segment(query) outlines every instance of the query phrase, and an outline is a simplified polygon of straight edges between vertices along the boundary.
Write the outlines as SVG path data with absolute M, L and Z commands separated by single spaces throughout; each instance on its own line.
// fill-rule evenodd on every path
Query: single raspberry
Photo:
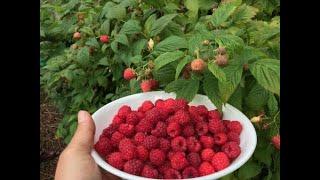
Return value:
M 142 172 L 143 165 L 142 161 L 135 159 L 134 159 L 127 161 L 124 165 L 124 171 L 130 174 L 136 175 L 140 175 L 141 170 Z
M 101 35 L 100 37 L 100 41 L 103 43 L 108 43 L 109 41 L 109 36 L 107 35 Z
M 188 110 L 188 102 L 184 99 L 176 99 L 176 105 L 178 109 L 185 110 L 185 111 Z
M 166 132 L 166 127 L 167 129 L 166 123 L 165 123 L 161 121 L 159 121 L 156 126 L 154 130 L 151 131 L 151 134 L 157 137 L 165 137 L 167 133 Z
M 272 137 L 271 141 L 275 148 L 279 150 L 280 150 L 280 135 L 279 134 L 277 135 Z
M 199 154 L 194 152 L 192 152 L 187 155 L 187 159 L 190 165 L 192 165 L 192 166 L 197 168 L 201 163 L 201 159 Z
M 109 154 L 107 158 L 106 157 L 107 163 L 116 168 L 122 170 L 124 165 L 124 159 L 122 158 L 122 154 L 119 152 L 114 152 L 110 154 Z
M 73 38 L 77 40 L 81 38 L 81 33 L 80 32 L 76 32 L 73 34 Z
M 164 173 L 164 178 L 167 179 L 181 179 L 182 177 L 179 171 L 178 171 L 174 169 L 171 168 L 167 169 Z
M 165 161 L 166 157 L 165 153 L 160 149 L 152 149 L 149 154 L 149 158 L 151 163 L 154 165 L 158 166 L 162 165 Z
M 193 168 L 195 167 L 190 166 L 188 167 L 187 167 L 183 170 L 182 174 L 182 178 L 188 179 L 189 178 L 194 178 L 199 176 L 199 174 L 197 170 L 198 169 Z
M 237 143 L 235 142 L 231 142 L 233 141 L 229 142 L 228 142 L 221 147 L 223 148 L 221 148 L 224 153 L 231 159 L 235 159 L 236 158 L 240 155 L 241 151 L 241 149 Z
M 171 141 L 171 146 L 172 150 L 177 151 L 182 151 L 182 152 L 187 150 L 187 142 L 185 138 L 181 136 L 178 136 L 174 138 Z
M 185 168 L 187 165 L 188 167 L 188 162 L 184 154 L 180 152 L 175 152 L 177 153 L 174 153 L 170 160 L 171 164 L 171 167 L 177 170 L 181 170 Z
M 167 170 L 171 168 L 171 164 L 170 161 L 165 161 L 162 165 L 158 167 L 159 172 L 162 174 L 164 174 Z
M 236 132 L 238 134 L 240 134 L 242 130 L 242 126 L 239 121 L 232 121 L 228 123 L 227 128 L 229 131 Z
M 130 80 L 136 77 L 136 75 L 135 71 L 131 68 L 126 68 L 123 73 L 123 76 L 125 80 Z
M 222 55 L 226 54 L 226 50 L 225 47 L 219 47 L 216 49 L 217 53 Z
M 184 127 L 183 130 L 183 134 L 185 137 L 189 137 L 194 135 L 195 133 L 194 127 L 192 125 L 188 125 Z
M 151 132 L 151 131 L 153 127 L 152 123 L 144 118 L 145 119 L 140 120 L 140 121 L 135 127 L 135 131 L 138 132 L 148 133 Z
M 155 107 L 160 108 L 164 108 L 165 106 L 165 104 L 164 100 L 160 99 L 159 99 L 155 101 Z
M 216 153 L 213 157 L 211 162 L 216 171 L 219 171 L 227 167 L 228 165 L 229 167 L 230 162 L 228 156 L 223 152 L 220 152 Z
M 198 114 L 202 116 L 207 116 L 208 114 L 208 108 L 207 110 L 206 106 L 202 105 L 200 105 L 196 107 L 197 109 Z
M 206 66 L 206 63 L 201 59 L 194 59 L 191 63 L 191 67 L 192 71 L 203 71 Z
M 214 135 L 214 143 L 218 145 L 222 145 L 226 143 L 227 141 L 227 135 L 224 133 L 218 133 Z
M 159 139 L 156 137 L 152 135 L 148 135 L 150 136 L 146 136 L 144 140 L 143 144 L 146 148 L 150 150 L 153 149 L 157 148 L 159 145 Z
M 161 118 L 160 119 L 164 121 L 168 119 L 169 115 L 169 111 L 167 109 L 163 108 L 158 108 L 159 114 L 160 112 Z
M 144 113 L 138 111 L 136 115 L 138 116 L 139 120 L 143 119 L 145 117 Z
M 187 140 L 187 146 L 189 151 L 192 152 L 199 152 L 201 149 L 201 145 L 199 141 L 194 137 L 188 137 Z
M 110 145 L 110 140 L 106 137 L 101 137 L 97 143 L 95 145 L 95 149 L 98 153 L 100 156 L 104 157 L 109 153 L 112 151 L 112 147 Z
M 215 152 L 211 149 L 209 148 L 205 148 L 207 149 L 203 149 L 201 153 L 201 157 L 203 161 L 206 161 L 211 162 L 213 155 L 214 157 Z
M 143 146 L 141 145 L 136 148 L 137 156 L 140 160 L 145 161 L 149 158 L 149 151 Z
M 145 80 L 140 83 L 140 87 L 143 92 L 147 92 L 152 90 L 152 85 L 150 81 L 149 80 Z
M 118 146 L 120 141 L 125 138 L 125 135 L 124 135 L 118 131 L 117 131 L 113 133 L 111 137 L 111 144 L 116 147 Z
M 240 144 L 240 139 L 239 134 L 235 133 L 237 132 L 232 132 L 232 131 L 228 133 L 227 134 L 228 141 L 232 141 L 238 143 L 236 144 Z
M 188 110 L 191 118 L 194 123 L 200 122 L 204 122 L 205 120 L 201 115 L 200 117 L 198 110 L 196 106 L 190 106 Z
M 202 121 L 198 122 L 196 124 L 196 131 L 199 136 L 207 134 L 208 130 L 208 124 L 206 122 Z
M 151 85 L 152 90 L 153 89 L 157 89 L 159 85 L 158 81 L 154 80 L 155 79 L 150 79 L 149 81 Z
M 191 119 L 188 112 L 183 110 L 178 110 L 180 111 L 175 112 L 174 117 L 177 121 L 179 124 L 184 125 L 190 122 Z
M 141 144 L 142 144 L 146 136 L 145 133 L 141 132 L 139 132 L 135 134 L 134 139 L 135 143 L 140 145 Z
M 198 169 L 198 170 L 200 176 L 205 176 L 211 174 L 215 172 L 214 167 L 208 162 L 202 162 Z
M 164 138 L 160 138 L 159 141 L 159 145 L 160 149 L 164 151 L 168 151 L 170 149 L 171 145 L 169 140 Z
M 144 112 L 148 112 L 147 111 L 152 109 L 154 106 L 154 105 L 151 101 L 147 100 L 148 101 L 144 101 L 142 105 L 140 106 L 138 111 Z
M 175 153 L 174 151 L 169 151 L 167 154 L 168 159 L 170 160 Z
M 175 122 L 173 123 L 178 123 L 176 118 L 174 116 L 170 116 L 166 119 L 166 123 L 171 124 L 169 123 Z
M 134 145 L 130 139 L 126 138 L 122 139 L 119 143 L 119 147 L 118 145 L 119 150 L 121 153 L 123 157 L 123 159 L 128 160 L 130 160 L 134 158 L 135 156 L 135 150 L 136 150 Z
M 112 121 L 113 124 L 115 124 L 119 125 L 125 122 L 124 119 L 120 118 L 117 114 L 116 117 L 115 115 Z
M 220 112 L 217 110 L 211 110 L 208 112 L 208 116 L 210 119 L 214 119 L 221 120 L 222 117 L 221 116 Z
M 170 99 L 167 99 L 164 101 L 165 105 L 164 105 L 167 110 L 168 108 L 169 113 L 171 114 L 178 110 L 179 110 L 177 106 L 176 101 L 172 98 L 168 98 Z
M 154 168 L 148 165 L 144 165 L 143 170 L 142 168 L 141 176 L 149 178 L 153 178 L 156 179 L 158 178 L 158 174 L 159 174 L 157 169 Z
M 203 147 L 206 148 L 212 148 L 214 144 L 214 140 L 213 137 L 209 136 L 200 136 L 200 142 L 201 142 Z
M 131 108 L 129 106 L 125 105 L 121 107 L 118 112 L 118 116 L 123 119 L 126 119 L 126 116 L 131 112 Z
M 139 114 L 135 111 L 132 111 L 131 113 L 127 115 L 126 119 L 126 123 L 128 124 L 135 125 L 139 122 L 139 118 L 137 114 Z
M 111 138 L 112 134 L 116 131 L 117 131 L 119 125 L 113 124 L 110 125 L 106 128 L 104 129 L 101 136 L 102 136 L 106 137 Z
M 167 134 L 171 137 L 175 137 L 179 135 L 180 135 L 181 131 L 181 128 L 179 124 L 175 122 L 171 122 L 167 127 Z
M 158 109 L 156 108 L 154 108 L 150 110 L 145 113 L 145 118 L 146 120 L 151 122 L 151 123 L 155 125 L 157 122 L 161 120 L 161 115 Z
M 219 54 L 215 56 L 215 61 L 214 61 L 217 65 L 222 67 L 227 65 L 228 63 L 228 57 L 225 53 L 224 55 Z
M 208 125 L 209 131 L 214 134 L 222 132 L 224 132 L 224 128 L 223 124 L 220 120 L 210 119 Z
M 127 137 L 131 137 L 133 136 L 135 132 L 134 130 L 134 126 L 130 124 L 120 124 L 118 131 L 123 134 Z

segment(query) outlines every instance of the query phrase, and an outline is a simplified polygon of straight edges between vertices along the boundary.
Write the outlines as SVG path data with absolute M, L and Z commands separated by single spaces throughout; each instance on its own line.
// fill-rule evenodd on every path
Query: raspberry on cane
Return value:
M 160 149 L 153 149 L 150 151 L 149 158 L 151 163 L 157 166 L 158 166 L 162 165 L 165 161 L 166 156 L 164 152 Z
M 100 37 L 100 41 L 103 43 L 108 43 L 109 41 L 109 36 L 107 35 L 101 35 Z
M 185 138 L 181 136 L 179 136 L 175 137 L 175 138 L 171 140 L 171 146 L 172 150 L 177 151 L 182 151 L 182 152 L 187 150 L 187 142 Z
M 128 161 L 124 164 L 124 168 L 123 168 L 125 172 L 135 175 L 140 175 L 141 170 L 142 172 L 143 164 L 141 160 L 133 159 Z
M 136 75 L 135 71 L 131 68 L 126 68 L 123 73 L 123 76 L 125 80 L 130 80 L 136 77 Z
M 227 143 L 223 145 L 221 149 L 222 149 L 222 150 L 230 159 L 234 159 L 238 157 L 239 156 L 241 152 L 241 148 L 239 146 L 236 142 L 227 142 Z
M 276 149 L 280 150 L 280 135 L 275 135 L 277 136 L 273 136 L 271 140 L 272 143 Z
M 230 162 L 228 156 L 223 152 L 219 152 L 217 153 L 216 153 L 213 157 L 211 162 L 213 166 L 216 171 L 219 171 L 227 167 L 228 165 L 229 167 Z
M 148 80 L 144 80 L 140 83 L 140 87 L 143 92 L 146 92 L 151 91 L 154 84 L 150 83 L 152 82 Z
M 202 162 L 198 169 L 198 170 L 200 176 L 205 176 L 211 174 L 215 172 L 214 167 L 208 162 Z
M 194 59 L 191 63 L 191 67 L 192 71 L 201 71 L 199 72 L 203 71 L 206 66 L 206 63 L 201 59 Z

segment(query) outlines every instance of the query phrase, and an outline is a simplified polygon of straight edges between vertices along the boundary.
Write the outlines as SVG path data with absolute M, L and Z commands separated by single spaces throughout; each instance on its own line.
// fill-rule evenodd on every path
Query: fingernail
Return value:
M 78 123 L 81 123 L 85 121 L 86 119 L 87 114 L 86 111 L 80 110 L 78 114 Z

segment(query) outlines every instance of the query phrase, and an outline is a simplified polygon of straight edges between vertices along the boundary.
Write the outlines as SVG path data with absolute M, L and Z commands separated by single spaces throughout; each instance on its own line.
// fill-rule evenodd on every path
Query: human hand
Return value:
M 61 154 L 59 158 L 58 164 L 56 169 L 55 180 L 105 180 L 103 179 L 112 180 L 117 180 L 121 178 L 119 178 L 111 174 L 107 173 L 102 173 L 100 169 L 93 159 L 91 155 L 91 150 L 92 150 L 95 131 L 95 126 L 93 121 L 89 113 L 85 111 L 80 111 L 78 114 L 78 126 L 74 136 L 69 144 L 65 150 Z

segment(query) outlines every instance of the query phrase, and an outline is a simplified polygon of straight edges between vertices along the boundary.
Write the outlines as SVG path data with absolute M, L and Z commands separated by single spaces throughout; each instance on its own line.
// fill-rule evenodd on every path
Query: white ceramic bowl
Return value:
M 223 109 L 224 119 L 229 120 L 238 120 L 242 124 L 243 128 L 242 132 L 240 136 L 240 140 L 241 154 L 226 168 L 210 175 L 194 178 L 190 178 L 193 180 L 211 180 L 220 178 L 231 173 L 241 167 L 252 155 L 255 149 L 257 141 L 256 133 L 254 128 L 249 119 L 242 113 L 231 105 L 227 104 Z M 166 93 L 163 91 L 152 91 L 154 92 L 141 93 L 128 96 L 121 98 L 106 105 L 101 108 L 95 112 L 92 116 L 96 126 L 96 130 L 94 140 L 95 144 L 98 141 L 99 137 L 105 127 L 106 128 L 112 121 L 114 115 L 116 115 L 119 108 L 124 105 L 128 105 L 135 110 L 146 100 L 154 102 L 158 99 L 162 99 L 175 98 L 175 93 Z M 98 153 L 93 149 L 92 151 L 92 155 L 97 164 L 102 168 L 107 171 L 121 178 L 131 180 L 150 180 L 150 178 L 146 178 L 126 173 L 115 168 L 108 164 L 104 159 L 100 157 Z M 189 103 L 189 105 L 205 105 L 209 110 L 216 109 L 216 108 L 208 98 L 207 96 L 201 95 L 196 95 L 192 102 Z

